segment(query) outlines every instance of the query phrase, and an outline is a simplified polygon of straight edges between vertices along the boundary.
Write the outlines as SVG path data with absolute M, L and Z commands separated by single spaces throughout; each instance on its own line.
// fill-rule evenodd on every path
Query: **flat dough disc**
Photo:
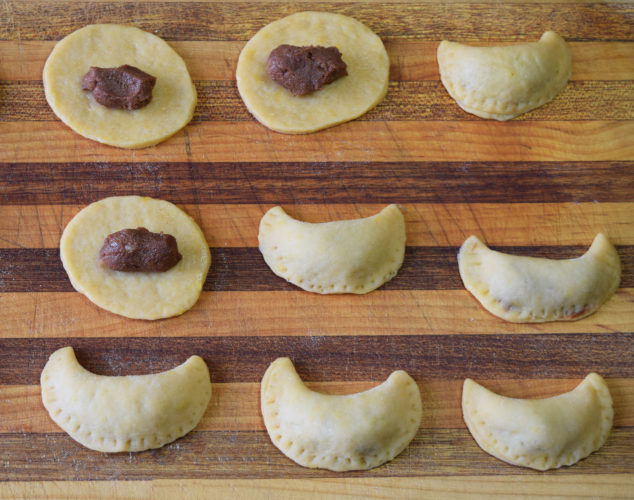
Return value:
M 127 317 L 139 319 L 158 319 L 182 314 L 194 305 L 200 295 L 211 261 L 209 247 L 201 230 L 193 219 L 173 204 L 166 201 L 136 196 L 108 197 L 90 205 L 79 212 L 67 225 L 61 237 L 60 254 L 64 267 L 75 289 L 84 294 L 97 305 L 107 310 Z M 182 260 L 167 272 L 118 272 L 103 267 L 99 264 L 98 255 L 106 236 L 120 229 L 144 227 L 153 232 L 165 232 L 175 237 Z
M 276 131 L 286 133 L 309 133 L 354 119 L 376 106 L 382 99 L 387 91 L 389 76 L 389 58 L 380 38 L 367 27 L 354 19 L 340 14 L 308 11 L 294 14 L 265 26 L 245 45 L 239 57 L 236 74 L 238 90 L 246 106 L 256 119 L 266 126 Z M 337 46 L 347 67 L 348 75 L 337 80 L 320 90 L 304 96 L 293 96 L 289 91 L 270 79 L 265 70 L 270 52 L 281 44 L 301 46 L 317 45 L 324 46 Z
M 133 27 L 113 24 L 100 24 L 87 26 L 72 33 L 56 44 L 45 64 L 43 74 L 44 89 L 48 103 L 59 118 L 78 134 L 102 143 L 123 148 L 140 148 L 157 144 L 180 130 L 191 120 L 196 102 L 196 91 L 183 60 L 165 41 L 152 34 Z M 108 108 L 96 102 L 92 93 L 81 89 L 82 79 L 91 66 L 110 68 L 124 64 L 132 65 L 156 77 L 152 101 L 145 107 L 132 111 Z

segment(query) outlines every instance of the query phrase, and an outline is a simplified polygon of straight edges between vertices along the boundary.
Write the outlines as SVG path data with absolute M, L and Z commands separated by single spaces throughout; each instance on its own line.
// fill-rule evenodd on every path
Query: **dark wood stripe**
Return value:
M 212 248 L 212 265 L 202 290 L 212 292 L 247 291 L 276 291 L 297 290 L 295 286 L 278 277 L 269 269 L 257 248 L 230 248 Z M 73 288 L 63 268 L 57 249 L 0 249 L 0 292 L 71 292 Z M 407 247 L 404 263 L 397 276 L 381 287 L 382 290 L 455 290 L 463 288 L 458 272 L 456 258 L 458 247 Z M 588 247 L 566 246 L 549 247 L 497 247 L 498 250 L 513 254 L 560 259 L 578 257 L 586 251 Z M 622 288 L 634 287 L 634 246 L 619 246 L 618 250 L 623 267 Z
M 532 112 L 518 117 L 515 121 L 560 120 L 572 121 L 587 120 L 634 120 L 634 94 L 631 81 L 575 81 L 569 83 L 561 94 L 550 104 Z M 463 112 L 448 94 L 439 81 L 392 82 L 385 98 L 375 109 L 358 119 L 364 121 L 476 121 L 479 117 Z M 224 81 L 196 81 L 198 98 L 193 122 L 218 121 L 253 121 L 240 97 L 234 82 Z M 46 102 L 40 81 L 0 82 L 0 100 L 21 105 L 0 107 L 0 121 L 8 122 L 19 121 L 53 121 L 57 119 Z
M 3 16 L 6 22 L 0 22 L 0 40 L 56 40 L 85 25 L 100 22 L 132 24 L 168 40 L 247 40 L 265 25 L 294 12 L 311 10 L 336 12 L 351 16 L 364 23 L 384 39 L 401 38 L 415 38 L 423 40 L 492 41 L 536 40 L 546 30 L 555 29 L 568 40 L 583 41 L 591 40 L 625 41 L 634 39 L 630 21 L 634 12 L 634 7 L 629 3 L 599 4 L 549 3 L 531 4 L 528 10 L 524 4 L 501 5 L 494 2 L 473 3 L 403 4 L 360 3 L 346 4 L 312 2 L 306 3 L 274 3 L 262 8 L 259 2 L 229 3 L 215 2 L 210 4 L 199 2 L 165 3 L 160 2 L 51 2 L 42 0 L 24 2 L 10 1 L 11 16 Z M 521 35 L 517 29 L 517 19 L 524 19 Z M 383 19 L 391 20 L 387 25 Z
M 222 431 L 192 433 L 160 449 L 137 453 L 103 454 L 86 449 L 62 433 L 40 434 L 0 434 L 3 445 L 3 478 L 8 481 L 67 480 L 112 480 L 234 478 L 272 478 L 341 477 L 341 474 L 319 469 L 310 469 L 299 466 L 283 455 L 271 442 L 266 432 Z M 486 474 L 491 475 L 525 475 L 538 473 L 529 469 L 509 465 L 492 457 L 481 450 L 466 429 L 420 429 L 408 447 L 387 466 L 382 466 L 369 471 L 347 472 L 345 477 L 380 477 L 458 475 Z M 547 472 L 548 475 L 629 473 L 634 456 L 634 428 L 614 428 L 605 445 L 601 449 L 575 465 Z
M 394 336 L 387 332 L 382 336 L 230 337 L 198 337 L 124 338 L 96 338 L 0 339 L 0 385 L 38 385 L 41 371 L 50 355 L 58 348 L 72 345 L 81 364 L 91 371 L 106 375 L 141 374 L 171 369 L 195 353 L 208 363 L 213 383 L 259 382 L 269 364 L 279 356 L 288 356 L 292 358 L 301 377 L 308 381 L 382 381 L 395 369 L 404 369 L 417 380 L 504 379 L 582 378 L 593 370 L 608 378 L 634 378 L 634 371 L 631 356 L 634 333 L 588 334 L 549 334 L 546 323 L 541 334 L 522 334 Z
M 390 203 L 555 203 L 572 202 L 631 202 L 634 191 L 634 162 L 409 162 L 373 162 L 232 163 L 0 163 L 0 205 L 85 204 L 110 196 L 135 194 L 157 197 L 177 203 L 217 204 Z

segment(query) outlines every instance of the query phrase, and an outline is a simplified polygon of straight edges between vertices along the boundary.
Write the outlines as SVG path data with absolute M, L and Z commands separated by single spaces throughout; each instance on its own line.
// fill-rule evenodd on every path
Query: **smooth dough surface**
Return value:
M 259 248 L 266 262 L 274 273 L 305 290 L 322 294 L 343 293 L 363 294 L 372 291 L 395 276 L 404 260 L 406 237 L 404 217 L 396 205 L 389 205 L 376 215 L 362 219 L 317 223 L 310 223 L 299 221 L 287 215 L 280 206 L 272 208 L 261 219 L 259 231 Z
M 462 245 L 458 255 L 459 270 L 464 285 L 489 312 L 507 321 L 514 322 L 542 322 L 558 320 L 576 320 L 592 314 L 614 293 L 620 284 L 621 267 L 618 254 L 613 246 L 603 234 L 599 233 L 586 253 L 576 259 L 558 260 L 511 255 L 491 250 L 475 236 L 470 236 Z
M 110 24 L 98 24 L 84 27 L 72 33 L 56 44 L 45 64 L 43 74 L 44 87 L 47 100 L 54 112 L 63 122 L 80 135 L 105 144 L 125 148 L 140 148 L 153 145 L 166 139 L 181 129 L 191 120 L 196 102 L 196 91 L 183 60 L 165 41 L 152 34 L 130 26 Z M 107 68 L 120 66 L 124 64 L 132 65 L 157 78 L 152 94 L 152 100 L 146 107 L 133 111 L 107 108 L 96 102 L 92 93 L 81 89 L 82 79 L 91 66 Z
M 546 31 L 538 42 L 507 46 L 483 47 L 474 47 L 447 41 L 442 41 L 437 50 L 437 58 L 442 82 L 450 95 L 464 110 L 483 118 L 488 118 L 504 121 L 536 108 L 552 100 L 565 86 L 571 74 L 571 54 L 564 40 L 553 31 Z
M 394 371 L 384 383 L 367 391 L 349 395 L 326 395 L 312 391 L 306 387 L 297 374 L 290 358 L 278 358 L 268 367 L 261 384 L 261 408 L 266 428 L 273 443 L 288 457 L 303 466 L 311 468 L 323 468 L 336 471 L 363 470 L 376 467 L 394 458 L 411 442 L 421 422 L 422 406 L 419 389 L 414 380 L 403 371 Z
M 367 27 L 354 19 L 340 14 L 310 11 L 297 13 L 274 22 L 261 29 L 244 47 L 239 57 L 236 73 L 238 90 L 247 108 L 256 119 L 273 130 L 284 133 L 309 133 L 354 119 L 376 106 L 387 92 L 389 77 L 389 58 L 380 38 Z M 300 46 L 318 45 L 323 46 L 336 46 L 342 54 L 342 59 L 347 65 L 348 75 L 326 85 L 323 89 L 304 96 L 294 96 L 287 90 L 270 79 L 265 69 L 270 52 L 281 44 Z
M 60 254 L 65 269 L 74 288 L 85 295 L 97 305 L 107 310 L 127 317 L 139 319 L 156 319 L 179 315 L 193 306 L 200 295 L 211 261 L 209 247 L 201 230 L 193 219 L 170 202 L 140 196 L 122 196 L 103 199 L 84 208 L 69 222 L 62 235 L 60 245 Z M 100 265 L 98 255 L 107 235 L 123 229 L 144 227 L 150 231 L 168 233 L 176 238 L 179 251 L 182 255 L 182 260 L 167 272 L 127 272 L 113 271 Z
M 196 426 L 204 414 L 211 396 L 211 384 L 208 368 L 200 356 L 191 356 L 186 362 L 171 370 L 155 374 L 127 376 L 103 376 L 94 374 L 84 369 L 77 361 L 72 347 L 65 347 L 54 352 L 50 357 L 41 374 L 42 402 L 53 420 L 76 441 L 91 449 L 104 452 L 139 451 L 160 447 L 186 434 Z
M 590 373 L 573 391 L 550 398 L 533 400 L 504 397 L 492 392 L 469 379 L 464 382 L 462 400 L 463 417 L 471 433 L 478 444 L 484 451 L 508 463 L 542 470 L 546 470 L 574 464 L 600 448 L 605 442 L 612 426 L 613 416 L 612 400 L 606 383 L 597 373 Z

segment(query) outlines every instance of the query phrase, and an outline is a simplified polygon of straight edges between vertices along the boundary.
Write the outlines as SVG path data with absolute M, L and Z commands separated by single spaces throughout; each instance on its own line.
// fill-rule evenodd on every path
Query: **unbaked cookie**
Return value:
M 77 361 L 72 347 L 65 347 L 54 352 L 50 357 L 41 374 L 42 401 L 52 419 L 75 440 L 91 449 L 104 452 L 139 451 L 160 447 L 186 434 L 196 426 L 204 414 L 211 396 L 211 384 L 208 368 L 200 356 L 191 356 L 186 362 L 171 370 L 155 374 L 128 376 L 100 376 L 87 371 Z
M 388 88 L 389 72 L 389 58 L 380 38 L 362 23 L 344 15 L 309 11 L 294 14 L 265 26 L 245 45 L 239 57 L 236 74 L 238 90 L 247 108 L 259 122 L 276 131 L 295 134 L 312 132 L 354 119 L 376 106 L 383 98 Z M 321 90 L 302 96 L 295 97 L 287 90 L 270 79 L 266 72 L 268 58 L 271 51 L 283 44 L 298 46 L 334 46 L 338 48 L 347 67 L 347 75 L 327 85 Z
M 56 44 L 45 64 L 43 74 L 44 89 L 47 101 L 55 113 L 63 122 L 80 135 L 99 142 L 123 148 L 142 148 L 161 142 L 181 129 L 191 120 L 196 102 L 196 91 L 183 60 L 165 41 L 152 34 L 130 26 L 110 24 L 98 24 L 84 27 L 72 33 Z M 127 64 L 133 66 L 157 78 L 151 102 L 143 108 L 132 111 L 108 108 L 96 102 L 91 92 L 82 91 L 82 79 L 92 66 L 106 68 L 118 67 Z
M 419 390 L 415 381 L 404 371 L 395 371 L 381 384 L 367 391 L 348 395 L 327 395 L 315 392 L 307 388 L 299 377 L 289 358 L 278 358 L 268 367 L 261 384 L 261 408 L 266 428 L 273 443 L 287 456 L 302 466 L 313 468 L 323 468 L 336 471 L 363 470 L 376 467 L 392 459 L 406 448 L 417 432 L 422 416 L 422 404 Z
M 573 391 L 549 398 L 532 400 L 504 397 L 490 391 L 470 379 L 466 379 L 463 386 L 462 405 L 464 420 L 477 443 L 484 451 L 506 462 L 539 470 L 546 470 L 574 464 L 602 446 L 608 437 L 613 421 L 612 399 L 605 381 L 597 373 L 590 373 Z
M 610 297 L 619 286 L 621 271 L 620 259 L 614 247 L 603 234 L 598 234 L 586 254 L 574 259 L 559 260 L 511 255 L 491 250 L 475 236 L 470 236 L 462 245 L 458 255 L 459 272 L 465 287 L 491 313 L 509 322 L 542 322 L 560 320 L 576 320 L 592 314 Z
M 564 40 L 556 32 L 549 31 L 544 33 L 538 42 L 507 46 L 475 47 L 447 41 L 442 41 L 437 50 L 437 56 L 441 79 L 448 92 L 464 110 L 480 117 L 505 121 L 536 108 L 550 101 L 564 88 L 571 74 L 571 54 Z
M 123 196 L 103 199 L 84 208 L 69 222 L 62 235 L 60 245 L 60 254 L 65 269 L 74 288 L 85 295 L 97 305 L 107 310 L 127 317 L 141 319 L 156 319 L 179 315 L 192 307 L 200 295 L 211 261 L 209 247 L 201 230 L 193 219 L 173 204 L 166 201 L 136 196 Z M 180 262 L 166 272 L 129 272 L 113 271 L 100 265 L 99 252 L 107 236 L 121 229 L 143 227 L 152 232 L 170 234 L 176 238 L 178 249 L 182 256 Z
M 303 222 L 292 218 L 279 206 L 271 209 L 261 219 L 258 238 L 260 250 L 266 262 L 274 273 L 306 291 L 324 294 L 347 293 L 365 294 L 377 288 L 395 276 L 403 263 L 406 243 L 406 234 L 404 217 L 397 205 L 391 204 L 375 215 L 361 219 L 316 223 Z

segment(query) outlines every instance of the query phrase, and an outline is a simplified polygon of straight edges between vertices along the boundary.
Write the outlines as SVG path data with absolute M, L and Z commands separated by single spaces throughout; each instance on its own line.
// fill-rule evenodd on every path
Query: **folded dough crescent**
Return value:
M 574 464 L 602 446 L 608 437 L 613 421 L 612 399 L 605 381 L 597 373 L 590 373 L 573 391 L 549 398 L 532 400 L 504 397 L 492 392 L 469 379 L 464 382 L 462 400 L 463 416 L 469 430 L 480 447 L 488 453 L 508 463 L 542 470 L 546 470 Z
M 586 253 L 576 259 L 558 260 L 511 255 L 491 250 L 475 236 L 470 236 L 461 246 L 458 256 L 459 271 L 465 286 L 489 312 L 509 322 L 542 322 L 558 320 L 576 320 L 592 314 L 614 293 L 620 284 L 621 267 L 618 254 L 613 246 L 603 234 L 599 233 Z
M 564 40 L 553 31 L 546 31 L 538 42 L 507 46 L 475 47 L 442 40 L 437 51 L 437 58 L 442 82 L 450 95 L 464 110 L 483 118 L 491 118 L 504 121 L 536 108 L 552 100 L 565 86 L 571 74 L 571 54 Z
M 362 219 L 317 223 L 309 223 L 296 220 L 287 215 L 280 206 L 272 208 L 261 219 L 259 231 L 259 248 L 266 262 L 274 273 L 305 290 L 322 294 L 343 293 L 363 294 L 372 291 L 395 276 L 402 264 L 404 258 L 406 237 L 404 217 L 396 205 L 389 205 L 376 215 Z
M 203 416 L 211 396 L 211 383 L 208 369 L 204 361 L 199 356 L 191 356 L 186 362 L 171 370 L 155 374 L 123 376 L 103 376 L 90 373 L 79 364 L 71 346 L 54 351 L 41 373 L 41 386 L 43 403 L 52 419 L 77 442 L 91 449 L 104 452 L 139 451 L 160 447 L 185 435 L 195 427 Z
M 289 358 L 278 358 L 268 367 L 261 384 L 261 407 L 265 425 L 274 444 L 288 457 L 304 467 L 323 468 L 336 471 L 363 470 L 376 467 L 392 459 L 406 448 L 416 433 L 422 416 L 422 406 L 419 389 L 414 380 L 403 371 L 394 371 L 385 382 L 367 391 L 349 395 L 327 395 L 315 392 L 307 388 L 297 374 Z

